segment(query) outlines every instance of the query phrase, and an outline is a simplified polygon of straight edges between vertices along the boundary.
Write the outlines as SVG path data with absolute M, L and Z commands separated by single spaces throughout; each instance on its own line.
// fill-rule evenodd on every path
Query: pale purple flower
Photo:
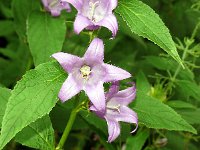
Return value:
M 72 11 L 71 10 L 69 3 L 65 2 L 67 1 L 61 0 L 42 0 L 42 2 L 46 10 L 50 12 L 52 16 L 59 16 L 62 10 L 64 9 L 68 12 Z
M 133 86 L 121 91 L 119 91 L 119 87 L 118 83 L 114 83 L 111 87 L 109 91 L 109 92 L 106 93 L 106 111 L 107 112 L 103 113 L 99 111 L 92 105 L 90 108 L 90 110 L 95 112 L 98 116 L 106 120 L 107 121 L 109 137 L 108 138 L 108 142 L 112 142 L 113 141 L 119 136 L 120 132 L 120 128 L 119 121 L 127 122 L 128 123 L 132 123 L 136 124 L 136 127 L 131 133 L 135 132 L 137 128 L 138 124 L 138 119 L 137 115 L 133 110 L 128 107 L 128 104 L 132 102 L 135 98 L 136 94 L 136 90 L 135 86 Z
M 63 102 L 68 100 L 78 93 L 82 90 L 84 90 L 93 104 L 96 109 L 100 111 L 105 112 L 105 97 L 103 83 L 105 82 L 109 82 L 121 80 L 131 77 L 131 74 L 124 70 L 114 66 L 107 64 L 106 65 L 103 61 L 104 57 L 104 47 L 103 42 L 101 39 L 95 38 L 91 43 L 89 47 L 86 52 L 82 58 L 69 54 L 61 52 L 56 53 L 52 55 L 60 64 L 67 73 L 68 71 L 68 77 L 64 83 L 63 84 L 61 89 L 59 93 L 59 97 Z
M 102 26 L 108 28 L 112 33 L 113 37 L 115 37 L 117 33 L 118 29 L 118 25 L 117 20 L 115 16 L 112 11 L 117 7 L 117 5 L 118 1 L 116 0 L 64 0 L 70 3 L 77 9 L 78 13 L 74 23 L 74 29 L 77 34 L 79 34 L 82 30 L 86 28 L 90 30 L 94 30 L 97 29 Z

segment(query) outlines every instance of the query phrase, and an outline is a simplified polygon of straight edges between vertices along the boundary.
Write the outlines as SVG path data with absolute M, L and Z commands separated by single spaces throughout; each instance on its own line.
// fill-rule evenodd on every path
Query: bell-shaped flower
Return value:
M 102 40 L 97 38 L 95 38 L 91 43 L 83 57 L 83 58 L 66 53 L 60 52 L 53 54 L 52 57 L 56 59 L 60 64 L 67 73 L 68 71 L 68 77 L 64 83 L 63 84 L 59 93 L 59 97 L 63 102 L 68 100 L 78 93 L 82 90 L 84 90 L 93 104 L 96 109 L 100 111 L 105 112 L 105 97 L 103 83 L 105 82 L 109 82 L 121 80 L 131 77 L 131 74 L 124 70 L 114 66 L 107 64 L 103 63 L 104 57 L 104 45 Z
M 113 141 L 119 136 L 120 132 L 120 127 L 119 123 L 120 121 L 129 123 L 133 123 L 136 124 L 136 127 L 131 133 L 135 132 L 137 128 L 138 124 L 138 119 L 137 115 L 133 110 L 128 107 L 128 104 L 132 102 L 135 98 L 136 94 L 136 90 L 135 86 L 133 86 L 121 91 L 119 91 L 119 87 L 118 83 L 114 83 L 111 87 L 109 91 L 109 92 L 106 93 L 106 110 L 104 114 L 96 109 L 93 105 L 90 108 L 90 110 L 95 112 L 98 116 L 106 120 L 107 121 L 109 137 L 108 138 L 108 142 L 112 142 Z
M 113 37 L 115 37 L 117 33 L 118 29 L 118 25 L 117 20 L 115 16 L 112 11 L 116 8 L 117 4 L 118 1 L 116 0 L 64 0 L 70 3 L 77 9 L 78 13 L 74 23 L 74 31 L 78 34 L 84 29 L 95 30 L 102 26 L 108 28 L 112 33 Z
M 46 11 L 50 12 L 52 16 L 59 16 L 62 10 L 64 10 L 64 9 L 68 12 L 72 11 L 71 10 L 69 3 L 65 2 L 67 1 L 61 0 L 42 0 L 42 2 L 46 10 Z

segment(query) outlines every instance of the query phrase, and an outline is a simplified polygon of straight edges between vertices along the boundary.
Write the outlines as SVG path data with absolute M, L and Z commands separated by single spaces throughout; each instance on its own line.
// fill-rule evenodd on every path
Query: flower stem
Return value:
M 65 142 L 66 141 L 70 131 L 75 120 L 77 113 L 77 111 L 75 110 L 73 110 L 70 115 L 70 117 L 66 127 L 61 138 L 59 143 L 57 147 L 56 146 L 56 150 L 62 150 L 63 146 L 64 146 Z
M 80 110 L 82 105 L 78 105 L 80 106 L 75 107 L 75 109 L 73 109 L 70 115 L 68 122 L 64 131 L 58 145 L 57 144 L 56 150 L 62 150 L 65 143 L 67 139 L 71 129 L 76 118 L 77 114 Z M 79 101 L 77 101 L 79 97 L 77 94 L 76 99 L 77 103 Z

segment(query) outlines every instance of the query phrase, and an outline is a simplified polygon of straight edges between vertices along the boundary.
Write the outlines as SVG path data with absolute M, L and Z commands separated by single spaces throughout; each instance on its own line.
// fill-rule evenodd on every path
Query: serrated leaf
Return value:
M 11 94 L 11 91 L 9 89 L 0 87 L 0 127 L 1 129 L 1 125 L 4 114 L 5 113 L 6 105 Z
M 26 127 L 20 132 L 16 135 L 15 140 L 23 145 L 34 148 L 44 150 L 54 150 L 54 131 L 52 126 L 51 121 L 48 115 L 45 116 L 37 120 Z
M 177 61 L 181 64 L 182 64 L 182 62 L 178 54 L 174 43 L 168 29 L 158 15 L 147 5 L 140 1 L 136 0 L 120 0 L 119 3 L 118 7 L 116 10 L 127 24 L 131 30 L 133 32 L 145 38 L 147 38 L 159 46 L 175 59 Z
M 138 92 L 136 101 L 131 106 L 137 113 L 138 114 L 139 122 L 145 125 L 149 128 L 163 129 L 181 131 L 186 131 L 191 132 L 196 134 L 198 132 L 189 124 L 178 114 L 171 108 L 158 100 L 145 94 L 141 92 Z
M 27 41 L 26 38 L 26 24 L 27 18 L 31 11 L 35 10 L 39 10 L 40 8 L 40 0 L 13 0 L 12 5 L 12 10 L 14 17 L 14 24 L 16 31 L 20 37 L 22 41 Z
M 149 130 L 139 130 L 136 135 L 128 137 L 126 143 L 126 150 L 141 150 L 145 142 L 149 136 L 150 133 Z
M 31 123 L 42 117 L 50 112 L 55 105 L 58 99 L 57 96 L 62 84 L 66 78 L 65 72 L 61 68 L 58 63 L 52 62 L 42 64 L 37 67 L 33 70 L 27 72 L 25 76 L 19 81 L 12 92 L 8 102 L 4 117 L 3 118 L 1 134 L 0 139 L 0 150 L 20 131 L 25 127 Z
M 66 31 L 65 19 L 63 18 L 55 18 L 53 17 L 49 14 L 44 12 L 34 11 L 29 15 L 28 19 L 27 28 L 27 33 L 29 46 L 33 57 L 34 62 L 36 66 L 40 64 L 48 61 L 53 53 L 61 51 L 65 37 Z

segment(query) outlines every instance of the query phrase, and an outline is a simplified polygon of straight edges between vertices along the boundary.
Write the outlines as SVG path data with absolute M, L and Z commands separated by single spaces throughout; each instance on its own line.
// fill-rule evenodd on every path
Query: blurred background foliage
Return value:
M 152 7 L 159 15 L 169 29 L 172 36 L 176 44 L 179 53 L 185 65 L 184 69 L 156 45 L 151 42 L 136 35 L 131 34 L 125 23 L 124 23 L 118 15 L 119 29 L 118 36 L 113 40 L 109 39 L 111 34 L 105 29 L 99 30 L 99 37 L 105 38 L 105 61 L 125 69 L 132 73 L 133 77 L 131 80 L 137 81 L 143 79 L 143 84 L 138 87 L 138 91 L 145 91 L 147 95 L 153 97 L 170 106 L 188 122 L 196 128 L 199 133 L 200 129 L 200 58 L 200 2 L 197 0 L 141 0 L 145 3 Z M 103 149 L 113 150 L 121 146 L 125 149 L 130 150 L 138 150 L 142 149 L 149 150 L 159 149 L 166 150 L 198 150 L 200 145 L 200 136 L 185 132 L 175 132 L 164 130 L 149 129 L 141 124 L 139 130 L 133 136 L 129 135 L 130 127 L 125 124 L 122 127 L 122 133 L 118 140 L 111 145 L 106 142 L 107 135 L 106 124 L 103 120 L 97 127 L 94 122 L 102 120 L 95 120 L 95 116 L 90 115 L 87 122 L 81 115 L 87 115 L 87 111 L 80 113 L 74 125 L 73 130 L 66 144 L 65 149 Z M 12 89 L 18 80 L 20 80 L 27 70 L 34 68 L 32 57 L 28 46 L 26 34 L 26 21 L 29 11 L 42 8 L 39 0 L 32 5 L 28 4 L 29 0 L 26 3 L 22 2 L 20 8 L 12 7 L 14 1 L 10 0 L 0 0 L 0 87 L 6 87 Z M 67 33 L 65 42 L 62 51 L 82 56 L 87 48 L 89 40 L 88 34 L 84 31 L 79 37 L 73 33 L 73 26 L 72 22 L 77 11 L 73 10 L 73 15 L 68 16 L 64 11 L 61 17 L 67 17 Z M 58 104 L 53 110 L 50 115 L 53 126 L 56 132 L 56 137 L 60 137 L 60 132 L 62 132 L 68 119 L 71 108 L 73 105 L 71 100 L 64 105 Z M 19 144 L 13 141 L 7 147 L 7 149 L 30 149 Z M 18 15 L 18 9 L 23 9 L 23 14 Z

